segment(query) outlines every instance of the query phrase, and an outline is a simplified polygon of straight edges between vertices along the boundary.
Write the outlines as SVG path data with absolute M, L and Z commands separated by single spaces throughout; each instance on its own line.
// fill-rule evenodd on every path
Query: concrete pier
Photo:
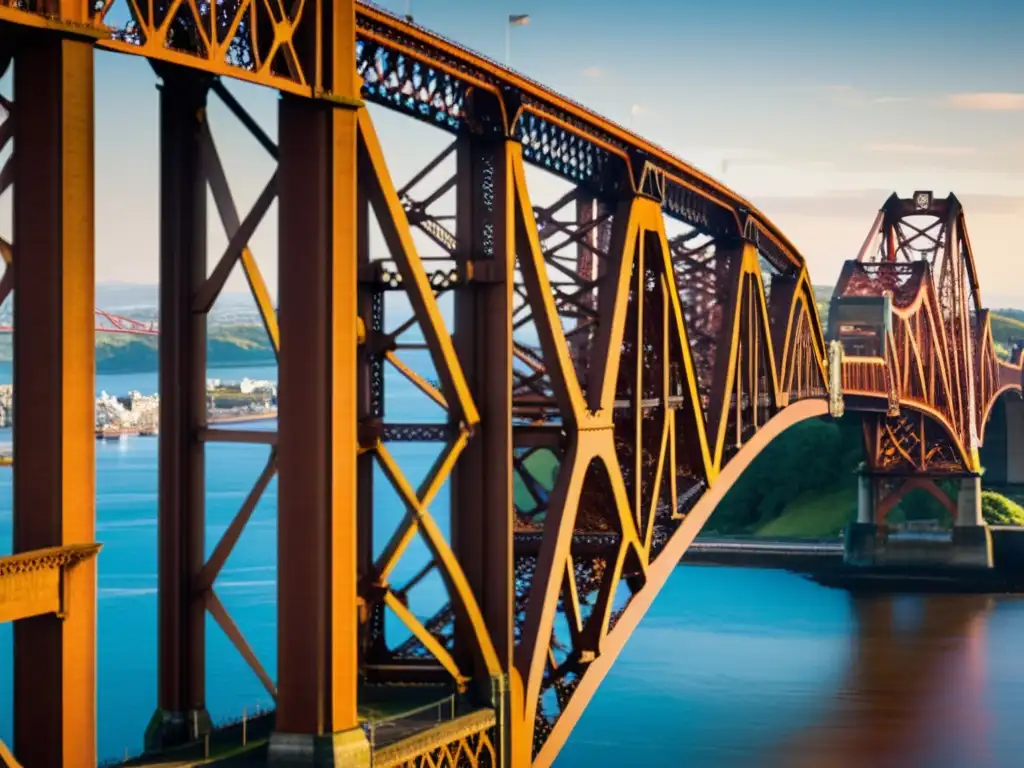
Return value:
M 980 476 L 970 476 L 961 480 L 956 503 L 953 531 L 931 533 L 895 532 L 878 519 L 876 500 L 878 479 L 863 473 L 858 479 L 858 520 L 847 527 L 844 542 L 844 561 L 849 565 L 868 567 L 946 567 L 990 569 L 993 565 L 992 542 L 990 532 L 982 517 Z

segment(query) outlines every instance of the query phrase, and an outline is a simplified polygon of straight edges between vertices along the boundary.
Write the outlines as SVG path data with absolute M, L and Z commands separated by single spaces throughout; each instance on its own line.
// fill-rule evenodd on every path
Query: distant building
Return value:
M 0 385 L 0 428 L 12 426 L 13 420 L 13 385 Z
M 268 380 L 252 380 L 245 377 L 241 382 L 239 386 L 241 394 L 264 394 L 272 397 L 276 397 L 277 391 L 277 387 L 276 383 Z

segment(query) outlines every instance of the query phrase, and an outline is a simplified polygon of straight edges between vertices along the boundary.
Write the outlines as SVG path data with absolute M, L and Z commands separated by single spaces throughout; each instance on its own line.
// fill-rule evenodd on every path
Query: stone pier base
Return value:
M 987 524 L 968 526 L 954 526 L 952 540 L 953 560 L 952 565 L 980 568 L 993 568 L 993 552 L 991 534 Z
M 850 565 L 868 567 L 907 567 L 930 568 L 935 567 L 978 568 L 985 569 L 993 567 L 991 533 L 986 525 L 955 526 L 949 538 L 928 538 L 889 536 L 884 529 L 873 524 L 853 523 L 846 528 L 844 561 Z
M 848 524 L 844 536 L 844 560 L 848 565 L 867 566 L 874 566 L 884 545 L 879 543 L 878 539 L 882 533 L 879 527 L 873 523 L 857 522 Z

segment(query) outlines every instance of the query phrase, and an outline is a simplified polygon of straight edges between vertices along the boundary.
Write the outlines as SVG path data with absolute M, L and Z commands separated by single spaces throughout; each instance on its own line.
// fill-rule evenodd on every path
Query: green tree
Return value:
M 1024 508 L 1002 495 L 992 491 L 982 491 L 982 513 L 984 521 L 991 525 L 1003 525 L 1024 526 Z

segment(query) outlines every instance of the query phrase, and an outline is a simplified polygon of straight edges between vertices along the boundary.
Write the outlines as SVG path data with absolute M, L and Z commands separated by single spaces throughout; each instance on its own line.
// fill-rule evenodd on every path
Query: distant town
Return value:
M 272 381 L 244 378 L 238 382 L 223 381 L 219 379 L 208 379 L 206 385 L 208 422 L 215 423 L 254 421 L 275 418 L 277 414 L 277 383 Z M 96 438 L 104 440 L 116 440 L 129 436 L 155 436 L 159 434 L 159 394 L 145 395 L 135 390 L 123 396 L 109 394 L 103 390 L 96 399 Z M 0 390 L 0 427 L 13 427 L 13 385 L 1 385 Z

